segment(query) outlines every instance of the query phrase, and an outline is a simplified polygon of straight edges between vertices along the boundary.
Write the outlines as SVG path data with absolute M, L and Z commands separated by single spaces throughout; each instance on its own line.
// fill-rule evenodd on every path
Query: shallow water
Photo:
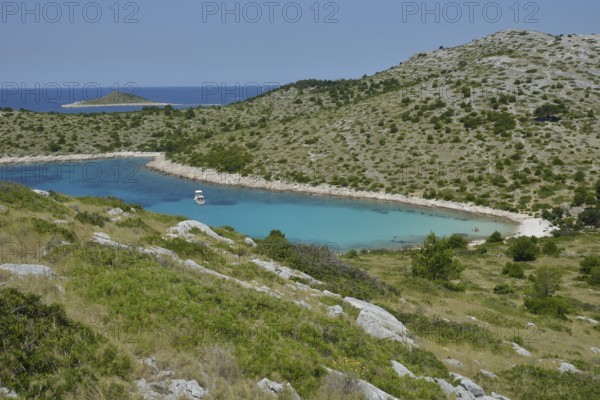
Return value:
M 10 166 L 0 166 L 0 179 L 20 183 L 33 188 L 56 191 L 76 196 L 115 196 L 129 203 L 137 203 L 152 211 L 183 216 L 198 220 L 211 226 L 233 226 L 237 231 L 256 238 L 264 238 L 272 229 L 280 229 L 291 241 L 306 243 L 327 243 L 342 250 L 353 248 L 399 248 L 421 242 L 430 232 L 447 236 L 456 232 L 472 238 L 488 237 L 495 229 L 506 235 L 514 232 L 516 226 L 503 220 L 470 215 L 458 212 L 415 207 L 394 203 L 288 193 L 280 193 L 193 182 L 156 173 L 142 167 L 150 160 L 139 159 L 116 159 L 69 163 L 41 164 Z M 202 189 L 208 202 L 201 207 L 193 201 L 193 194 L 196 189 Z M 473 232 L 477 226 L 479 232 Z

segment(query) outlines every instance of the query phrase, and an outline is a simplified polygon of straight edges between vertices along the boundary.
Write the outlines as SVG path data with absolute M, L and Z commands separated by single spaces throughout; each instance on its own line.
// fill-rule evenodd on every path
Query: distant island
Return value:
M 169 105 L 173 106 L 177 104 L 164 103 L 160 103 L 145 99 L 141 97 L 134 95 L 118 91 L 113 91 L 107 95 L 97 99 L 85 101 L 76 102 L 68 104 L 62 105 L 62 108 L 81 108 L 94 107 L 137 106 L 165 106 Z

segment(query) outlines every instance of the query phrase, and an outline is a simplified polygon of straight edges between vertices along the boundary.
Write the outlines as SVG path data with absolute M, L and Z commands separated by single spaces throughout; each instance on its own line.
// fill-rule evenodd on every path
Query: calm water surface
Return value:
M 330 243 L 342 250 L 353 248 L 396 248 L 419 242 L 432 231 L 438 235 L 463 234 L 472 238 L 487 237 L 496 230 L 505 235 L 514 232 L 516 226 L 504 221 L 443 210 L 435 210 L 384 202 L 340 199 L 333 197 L 271 192 L 262 190 L 246 189 L 194 182 L 158 174 L 144 168 L 149 159 L 131 159 L 105 160 L 70 163 L 0 166 L 0 179 L 20 183 L 33 188 L 56 191 L 76 196 L 115 196 L 129 203 L 137 203 L 152 211 L 182 216 L 198 220 L 211 226 L 233 226 L 237 231 L 256 238 L 264 238 L 272 229 L 280 229 L 291 241 L 307 243 Z M 193 194 L 196 189 L 204 190 L 207 201 L 207 205 L 199 206 L 193 200 Z

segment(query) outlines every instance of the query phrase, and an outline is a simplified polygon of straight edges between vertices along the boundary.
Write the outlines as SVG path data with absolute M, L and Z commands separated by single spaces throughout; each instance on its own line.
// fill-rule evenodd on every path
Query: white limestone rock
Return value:
M 392 361 L 392 366 L 394 370 L 398 375 L 400 377 L 408 376 L 408 377 L 412 378 L 416 378 L 416 376 L 406 367 L 402 364 L 396 361 Z
M 456 379 L 460 381 L 460 385 L 464 388 L 471 394 L 475 397 L 480 397 L 485 395 L 485 391 L 478 385 L 470 379 L 463 376 L 455 373 L 449 374 Z
M 367 302 L 350 297 L 346 297 L 343 302 L 345 302 L 360 310 L 361 310 L 356 322 L 358 326 L 362 327 L 365 332 L 374 337 L 381 339 L 390 339 L 406 343 L 412 346 L 416 346 L 415 342 L 407 336 L 408 333 L 406 327 L 391 314 L 382 308 Z
M 480 373 L 485 376 L 492 379 L 498 379 L 498 376 L 492 372 L 482 369 L 480 369 Z
M 190 233 L 193 229 L 197 229 L 201 232 L 214 239 L 228 244 L 233 246 L 235 244 L 233 240 L 223 237 L 219 235 L 206 225 L 197 221 L 191 220 L 181 222 L 174 227 L 167 229 L 167 236 L 172 237 L 181 237 L 190 240 L 194 240 L 194 235 Z
M 271 394 L 273 398 L 286 391 L 291 394 L 291 397 L 295 400 L 301 400 L 301 398 L 293 387 L 288 383 L 284 384 L 272 381 L 266 378 L 265 378 L 257 383 L 257 386 L 267 393 Z
M 532 354 L 527 350 L 515 343 L 511 343 L 513 349 L 518 355 L 526 357 L 530 357 Z
M 344 313 L 343 308 L 339 305 L 334 305 L 336 306 L 331 306 L 327 308 L 328 316 L 333 317 L 339 317 L 343 315 Z
M 0 266 L 0 270 L 3 270 L 19 276 L 30 276 L 51 277 L 55 277 L 57 276 L 52 269 L 46 266 L 42 265 L 18 264 L 4 264 Z
M 561 362 L 561 363 L 558 369 L 561 373 L 580 373 L 582 372 L 578 369 L 572 364 L 565 362 Z

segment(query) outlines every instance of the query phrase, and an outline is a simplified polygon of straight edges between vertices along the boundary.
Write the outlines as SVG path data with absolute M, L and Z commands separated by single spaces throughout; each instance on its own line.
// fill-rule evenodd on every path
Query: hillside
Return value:
M 200 223 L 150 212 L 116 199 L 73 198 L 55 193 L 43 194 L 12 184 L 1 184 L 0 189 L 0 225 L 2 229 L 2 261 L 0 268 L 0 394 L 16 394 L 22 398 L 61 399 L 274 399 L 260 385 L 275 388 L 279 399 L 297 399 L 292 389 L 305 399 L 328 400 L 357 399 L 452 399 L 455 394 L 498 392 L 514 400 L 590 399 L 600 390 L 598 356 L 600 251 L 598 234 L 541 239 L 537 259 L 505 270 L 514 242 L 495 237 L 475 252 L 465 251 L 461 243 L 453 243 L 452 257 L 465 268 L 459 281 L 433 281 L 416 275 L 411 253 L 383 251 L 349 254 L 341 258 L 324 249 L 290 244 L 279 231 L 257 244 L 227 227 L 212 229 Z M 564 274 L 556 295 L 540 298 L 531 293 L 546 266 L 559 266 Z M 538 298 L 534 309 L 528 302 Z
M 599 178 L 596 160 L 600 149 L 598 111 L 600 104 L 600 36 L 556 36 L 535 32 L 509 30 L 497 33 L 461 46 L 419 54 L 388 70 L 356 80 L 326 81 L 308 80 L 294 83 L 254 99 L 224 107 L 201 108 L 187 111 L 149 108 L 142 112 L 104 115 L 53 115 L 24 112 L 3 113 L 0 123 L 0 133 L 6 138 L 0 146 L 2 155 L 84 153 L 119 150 L 167 151 L 169 158 L 190 165 L 214 168 L 225 171 L 312 184 L 326 183 L 362 190 L 379 191 L 474 203 L 502 209 L 537 214 L 561 206 L 575 216 L 587 205 L 594 205 L 593 186 Z

